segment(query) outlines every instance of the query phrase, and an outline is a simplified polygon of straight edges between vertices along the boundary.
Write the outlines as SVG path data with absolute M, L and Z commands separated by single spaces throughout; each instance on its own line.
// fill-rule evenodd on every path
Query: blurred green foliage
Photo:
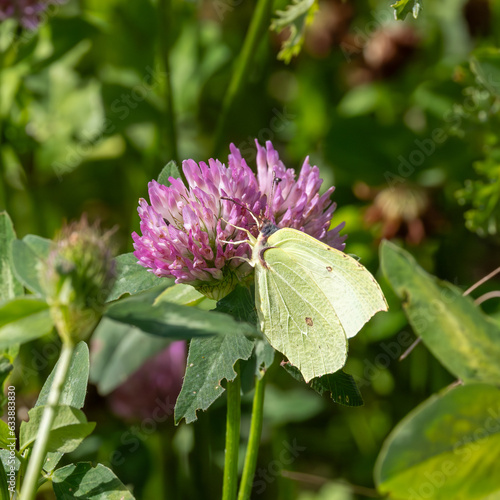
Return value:
M 374 274 L 378 267 L 377 246 L 381 237 L 388 237 L 407 247 L 424 269 L 464 289 L 498 266 L 499 176 L 498 155 L 500 4 L 492 0 L 426 1 L 418 16 L 396 22 L 390 0 L 324 0 L 304 33 L 301 53 L 287 64 L 277 59 L 284 37 L 271 31 L 262 39 L 244 86 L 229 114 L 225 143 L 235 142 L 250 165 L 255 166 L 254 138 L 273 141 L 287 166 L 298 168 L 307 154 L 320 168 L 326 186 L 336 185 L 334 225 L 346 220 L 347 252 L 358 255 Z M 213 151 L 214 133 L 235 60 L 241 48 L 255 2 L 236 0 L 172 1 L 168 20 L 156 1 L 72 0 L 47 10 L 37 32 L 22 31 L 12 19 L 0 22 L 0 210 L 7 209 L 20 238 L 29 233 L 51 238 L 64 219 L 72 219 L 84 212 L 108 226 L 118 225 L 117 239 L 122 251 L 132 251 L 131 231 L 138 230 L 137 199 L 147 195 L 147 184 L 171 160 L 225 158 L 229 150 Z M 422 344 L 402 362 L 397 360 L 414 339 L 397 298 L 379 275 L 391 312 L 375 317 L 352 342 L 347 371 L 356 377 L 366 406 L 346 409 L 320 397 L 278 369 L 269 393 L 257 474 L 256 498 L 348 499 L 373 495 L 373 465 L 388 432 L 413 408 L 454 379 Z M 110 466 L 124 483 L 133 485 L 136 498 L 218 498 L 223 460 L 225 407 L 222 398 L 192 426 L 154 423 L 155 433 L 147 421 L 126 423 L 114 417 L 93 388 L 84 407 L 89 420 L 98 422 L 96 433 L 74 452 L 72 460 L 94 460 Z M 20 388 L 19 404 L 30 408 L 54 361 L 46 336 L 20 349 L 25 368 L 14 370 L 13 383 Z M 165 43 L 170 49 L 170 76 L 178 153 L 172 148 L 168 118 L 168 81 L 164 64 Z M 410 190 L 425 200 L 415 211 L 407 210 Z M 494 300 L 482 306 L 494 318 L 500 311 Z M 397 2 L 409 12 L 414 15 L 416 2 Z M 285 0 L 276 0 L 273 11 L 288 9 Z M 481 288 L 482 293 L 496 289 L 494 280 Z M 282 453 L 296 442 L 296 456 Z M 252 401 L 244 399 L 247 415 Z

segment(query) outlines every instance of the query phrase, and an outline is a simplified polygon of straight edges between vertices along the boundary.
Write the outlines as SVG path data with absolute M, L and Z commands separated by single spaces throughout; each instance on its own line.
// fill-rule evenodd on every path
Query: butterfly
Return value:
M 371 317 L 380 311 L 386 311 L 388 306 L 380 287 L 370 272 L 355 259 L 341 251 L 331 247 L 303 232 L 292 228 L 280 228 L 269 222 L 263 222 L 257 239 L 247 230 L 239 228 L 246 232 L 248 239 L 244 241 L 252 247 L 252 255 L 248 261 L 255 269 L 255 303 L 262 332 L 273 348 L 285 355 L 291 363 L 299 369 L 307 383 L 314 378 L 336 372 L 344 366 L 348 350 L 348 339 L 354 336 Z

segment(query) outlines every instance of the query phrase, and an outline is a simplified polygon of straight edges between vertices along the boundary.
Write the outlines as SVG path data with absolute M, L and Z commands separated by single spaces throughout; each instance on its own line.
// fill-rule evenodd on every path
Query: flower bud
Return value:
M 41 264 L 39 269 L 40 281 L 45 290 L 46 296 L 56 328 L 63 341 L 74 343 L 88 338 L 100 320 L 106 299 L 114 282 L 115 270 L 110 244 L 111 232 L 104 233 L 97 225 L 89 225 L 85 216 L 82 219 L 63 228 L 54 243 L 47 260 Z

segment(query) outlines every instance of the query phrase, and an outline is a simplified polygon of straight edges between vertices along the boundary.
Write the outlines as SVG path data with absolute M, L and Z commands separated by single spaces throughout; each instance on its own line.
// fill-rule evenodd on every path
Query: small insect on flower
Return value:
M 197 163 L 192 160 L 184 161 L 182 166 L 187 186 L 179 179 L 169 178 L 169 187 L 152 180 L 149 184 L 150 204 L 142 198 L 139 203 L 140 227 L 142 234 L 133 233 L 135 255 L 141 265 L 158 276 L 173 277 L 177 283 L 189 283 L 208 297 L 218 300 L 232 291 L 238 283 L 251 278 L 252 268 L 248 261 L 253 253 L 249 244 L 233 245 L 245 238 L 245 230 L 257 237 L 258 229 L 248 211 L 269 220 L 279 228 L 290 227 L 303 231 L 339 249 L 344 247 L 345 236 L 338 235 L 344 224 L 330 230 L 331 219 L 336 205 L 329 200 L 334 188 L 320 195 L 319 190 L 322 183 L 318 168 L 310 165 L 307 157 L 297 179 L 294 170 L 286 168 L 269 141 L 264 149 L 257 141 L 257 175 L 252 171 L 235 146 L 231 144 L 227 167 L 218 160 Z

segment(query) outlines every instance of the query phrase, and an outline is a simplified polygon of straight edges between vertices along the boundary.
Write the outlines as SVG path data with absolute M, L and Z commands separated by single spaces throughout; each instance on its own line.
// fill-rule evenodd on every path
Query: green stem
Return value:
M 165 135 L 166 143 L 170 153 L 170 159 L 178 163 L 177 135 L 172 85 L 170 69 L 170 57 L 172 36 L 171 21 L 173 17 L 172 8 L 172 0 L 159 0 L 158 8 L 159 10 L 159 27 L 160 53 L 165 71 L 165 102 L 166 106 L 165 123 Z
M 250 499 L 256 467 L 262 429 L 263 419 L 263 413 L 266 377 L 265 373 L 261 379 L 256 379 L 255 391 L 253 400 L 251 424 L 249 437 L 240 487 L 239 491 L 238 500 L 248 500 Z
M 240 432 L 241 402 L 241 383 L 239 371 L 239 362 L 237 362 L 234 367 L 237 374 L 233 381 L 228 382 L 227 389 L 227 408 L 226 431 L 226 439 L 225 460 L 223 482 L 223 491 L 222 500 L 236 500 L 238 477 L 238 459 Z
M 48 397 L 47 402 L 37 434 L 35 442 L 30 458 L 20 495 L 19 500 L 34 500 L 38 486 L 38 482 L 44 461 L 51 428 L 55 417 L 55 411 L 60 399 L 62 389 L 66 379 L 72 356 L 74 349 L 74 345 L 69 343 L 64 343 L 61 352 L 54 378 Z
M 221 148 L 223 136 L 226 128 L 228 115 L 236 98 L 242 89 L 247 75 L 255 56 L 258 46 L 267 27 L 269 22 L 273 0 L 258 0 L 243 46 L 236 62 L 229 86 L 223 102 L 222 109 L 218 122 L 215 138 L 215 154 L 217 154 Z

